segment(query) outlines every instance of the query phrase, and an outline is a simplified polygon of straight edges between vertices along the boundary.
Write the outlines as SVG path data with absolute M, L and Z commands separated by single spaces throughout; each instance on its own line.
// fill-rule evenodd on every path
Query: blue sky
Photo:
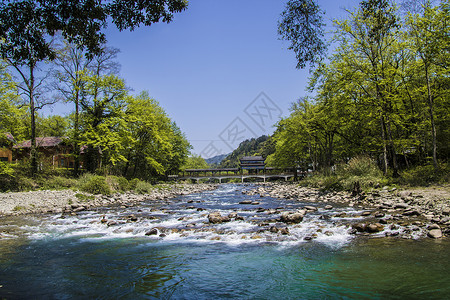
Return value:
M 272 133 L 274 129 L 273 125 L 281 118 L 288 115 L 290 104 L 300 97 L 306 95 L 305 88 L 309 74 L 307 70 L 299 70 L 295 68 L 296 64 L 294 53 L 287 49 L 288 43 L 277 39 L 277 24 L 286 1 L 266 0 L 190 0 L 188 10 L 175 15 L 173 22 L 169 24 L 155 24 L 149 27 L 142 27 L 132 32 L 126 31 L 120 32 L 111 25 L 105 32 L 109 45 L 120 49 L 118 60 L 121 65 L 120 75 L 135 94 L 146 91 L 159 102 L 171 119 L 176 122 L 193 146 L 193 152 L 207 158 L 220 153 L 229 153 L 244 139 Z M 355 0 L 318 0 L 319 4 L 326 10 L 326 21 L 347 15 L 342 8 L 352 8 L 359 2 Z M 62 113 L 63 107 L 55 108 L 54 113 Z

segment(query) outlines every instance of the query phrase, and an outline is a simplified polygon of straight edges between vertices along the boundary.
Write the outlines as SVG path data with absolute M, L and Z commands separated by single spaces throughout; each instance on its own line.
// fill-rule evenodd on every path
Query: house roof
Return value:
M 36 146 L 39 147 L 55 147 L 59 145 L 63 142 L 65 138 L 63 137 L 39 137 L 37 138 L 36 139 Z M 17 149 L 24 148 L 31 148 L 31 140 L 27 140 L 13 146 L 13 148 Z
M 3 134 L 6 138 L 8 140 L 14 144 L 16 144 L 17 143 L 12 134 L 8 132 L 4 132 Z

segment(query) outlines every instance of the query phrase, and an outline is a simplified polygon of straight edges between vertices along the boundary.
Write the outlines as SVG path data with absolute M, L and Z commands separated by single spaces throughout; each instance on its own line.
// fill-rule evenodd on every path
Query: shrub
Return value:
M 138 178 L 134 178 L 128 182 L 128 188 L 131 190 L 135 190 L 137 186 L 137 184 L 141 181 Z
M 382 172 L 378 167 L 375 161 L 369 157 L 365 156 L 358 156 L 353 158 L 346 164 L 337 166 L 336 171 L 337 174 L 344 177 L 356 176 L 361 177 L 382 177 Z
M 139 181 L 136 185 L 135 192 L 141 194 L 147 194 L 154 190 L 154 186 L 150 183 L 145 181 Z
M 111 190 L 117 192 L 122 192 L 128 190 L 129 186 L 129 183 L 127 179 L 123 177 L 112 176 L 108 176 L 107 178 L 106 176 L 106 181 L 108 184 Z
M 79 183 L 79 187 L 82 191 L 93 194 L 102 194 L 107 195 L 111 194 L 111 190 L 109 186 L 106 181 L 106 178 L 103 176 L 94 175 L 90 174 L 85 174 L 80 178 Z

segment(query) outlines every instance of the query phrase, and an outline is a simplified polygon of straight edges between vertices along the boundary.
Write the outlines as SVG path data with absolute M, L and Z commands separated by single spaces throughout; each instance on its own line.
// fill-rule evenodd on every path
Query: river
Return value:
M 0 240 L 0 298 L 13 299 L 143 299 L 355 299 L 449 299 L 450 244 L 448 240 L 384 238 L 381 234 L 375 237 L 350 235 L 348 222 L 361 215 L 361 209 L 337 206 L 330 210 L 325 210 L 317 203 L 245 195 L 241 192 L 252 185 L 223 184 L 217 190 L 170 199 L 146 202 L 130 207 L 109 207 L 81 213 L 75 216 L 50 215 L 0 218 L 0 230 L 3 234 Z M 275 222 L 281 209 L 294 211 L 306 205 L 318 207 L 318 212 L 307 214 L 301 224 L 287 225 Z M 214 211 L 226 215 L 234 213 L 241 217 L 222 224 L 209 224 L 207 214 Z M 341 220 L 333 216 L 345 212 L 346 220 Z M 254 205 L 238 204 L 244 200 L 252 200 Z M 268 228 L 288 229 L 284 234 Z

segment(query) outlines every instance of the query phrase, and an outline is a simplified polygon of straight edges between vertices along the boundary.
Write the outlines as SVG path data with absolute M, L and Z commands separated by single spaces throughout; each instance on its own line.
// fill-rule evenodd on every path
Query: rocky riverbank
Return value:
M 43 213 L 62 213 L 73 214 L 98 207 L 109 206 L 113 205 L 127 207 L 146 200 L 157 200 L 173 198 L 178 196 L 201 192 L 217 188 L 216 184 L 169 184 L 156 187 L 150 194 L 136 194 L 132 192 L 121 193 L 110 195 L 93 195 L 71 190 L 50 190 L 23 192 L 0 193 L 0 215 L 17 215 Z
M 397 236 L 410 239 L 414 232 L 422 232 L 431 238 L 450 237 L 450 187 L 414 189 L 400 191 L 395 188 L 386 187 L 366 193 L 362 192 L 351 193 L 345 192 L 321 192 L 317 189 L 307 188 L 291 184 L 265 184 L 245 193 L 252 195 L 258 194 L 262 197 L 267 196 L 276 198 L 295 199 L 303 202 L 320 203 L 324 204 L 325 209 L 332 209 L 334 205 L 342 205 L 365 210 L 361 215 L 364 219 L 351 223 L 351 232 L 355 234 L 370 234 L 382 232 L 386 228 L 390 229 L 385 235 L 390 236 Z M 348 217 L 344 214 L 339 214 L 333 217 L 342 219 Z M 305 206 L 306 211 L 315 208 Z

